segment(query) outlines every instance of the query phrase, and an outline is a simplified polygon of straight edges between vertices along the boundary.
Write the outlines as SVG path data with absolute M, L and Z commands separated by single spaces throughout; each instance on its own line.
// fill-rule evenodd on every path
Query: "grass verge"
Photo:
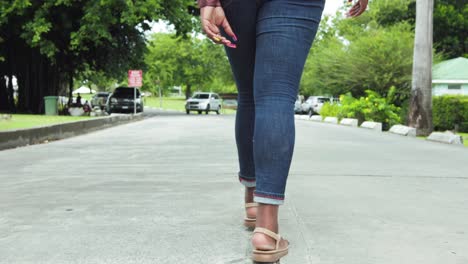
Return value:
M 185 101 L 186 101 L 184 97 L 163 97 L 162 100 L 162 109 L 171 110 L 175 110 L 183 112 L 185 112 Z M 160 99 L 157 97 L 146 97 L 144 102 L 146 106 L 158 108 L 160 108 Z M 221 112 L 223 114 L 235 114 L 236 112 L 235 110 L 229 109 L 222 109 Z
M 33 115 L 27 115 L 13 114 L 11 120 L 0 120 L 0 131 L 4 131 L 9 130 L 31 128 L 41 126 L 56 124 L 71 122 L 80 120 L 89 119 L 93 117 L 86 117 L 58 116 Z
M 456 133 L 462 136 L 463 137 L 463 141 L 465 146 L 468 147 L 468 133 Z

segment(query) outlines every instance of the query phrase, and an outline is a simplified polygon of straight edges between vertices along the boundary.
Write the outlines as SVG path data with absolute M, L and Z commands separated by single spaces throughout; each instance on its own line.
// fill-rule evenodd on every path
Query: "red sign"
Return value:
M 142 85 L 143 74 L 142 70 L 129 70 L 128 73 L 128 86 L 131 87 L 141 87 Z

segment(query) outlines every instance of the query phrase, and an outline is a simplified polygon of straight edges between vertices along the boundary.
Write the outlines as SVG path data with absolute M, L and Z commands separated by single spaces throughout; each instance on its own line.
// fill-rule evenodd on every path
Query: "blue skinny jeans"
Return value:
M 230 24 L 238 38 L 236 49 L 226 48 L 227 53 L 238 90 L 238 108 L 236 116 L 235 133 L 240 167 L 239 176 L 240 182 L 247 187 L 256 187 L 254 194 L 254 202 L 277 205 L 283 204 L 286 184 L 293 154 L 295 139 L 294 106 L 298 93 L 298 89 L 305 62 L 320 22 L 325 0 L 222 0 L 221 3 Z

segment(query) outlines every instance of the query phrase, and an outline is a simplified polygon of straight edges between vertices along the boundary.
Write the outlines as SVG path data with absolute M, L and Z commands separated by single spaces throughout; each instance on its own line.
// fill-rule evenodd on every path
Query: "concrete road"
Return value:
M 237 164 L 233 130 L 233 116 L 200 115 L 158 115 L 153 118 L 61 141 L 0 152 L 0 263 L 158 263 L 180 263 L 221 264 L 249 263 L 249 232 L 242 227 L 243 209 L 243 189 L 237 182 Z M 297 144 L 288 185 L 286 203 L 281 210 L 281 233 L 291 241 L 290 255 L 281 261 L 288 264 L 468 264 L 468 149 L 346 127 L 297 121 Z

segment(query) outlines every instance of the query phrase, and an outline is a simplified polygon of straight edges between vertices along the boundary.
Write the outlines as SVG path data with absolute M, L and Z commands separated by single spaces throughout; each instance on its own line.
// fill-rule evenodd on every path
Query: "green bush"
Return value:
M 435 130 L 441 131 L 446 130 L 452 130 L 458 127 L 461 132 L 468 132 L 468 96 L 438 96 L 433 98 L 433 121 Z
M 354 118 L 358 119 L 360 124 L 365 121 L 383 122 L 385 128 L 388 128 L 393 125 L 401 123 L 400 112 L 400 108 L 392 104 L 393 98 L 395 94 L 395 89 L 393 86 L 389 91 L 389 92 L 386 98 L 371 90 L 366 90 L 366 97 L 362 97 L 358 99 L 354 98 L 349 94 L 340 97 L 342 106 L 340 110 L 339 118 Z
M 338 117 L 340 113 L 340 105 L 327 102 L 322 107 L 320 111 L 320 114 L 323 118 L 328 117 Z
M 462 122 L 459 127 L 459 131 L 461 132 L 468 133 L 468 122 Z
M 365 121 L 369 121 L 380 122 L 384 124 L 384 129 L 388 129 L 390 126 L 401 123 L 400 112 L 400 108 L 392 104 L 396 90 L 393 86 L 389 91 L 387 97 L 382 97 L 376 92 L 369 90 L 366 91 L 366 96 L 358 99 L 354 98 L 350 93 L 340 96 L 340 104 L 333 104 L 327 103 L 321 108 L 321 117 L 331 116 L 338 117 L 338 119 L 349 118 L 357 118 L 360 124 Z

